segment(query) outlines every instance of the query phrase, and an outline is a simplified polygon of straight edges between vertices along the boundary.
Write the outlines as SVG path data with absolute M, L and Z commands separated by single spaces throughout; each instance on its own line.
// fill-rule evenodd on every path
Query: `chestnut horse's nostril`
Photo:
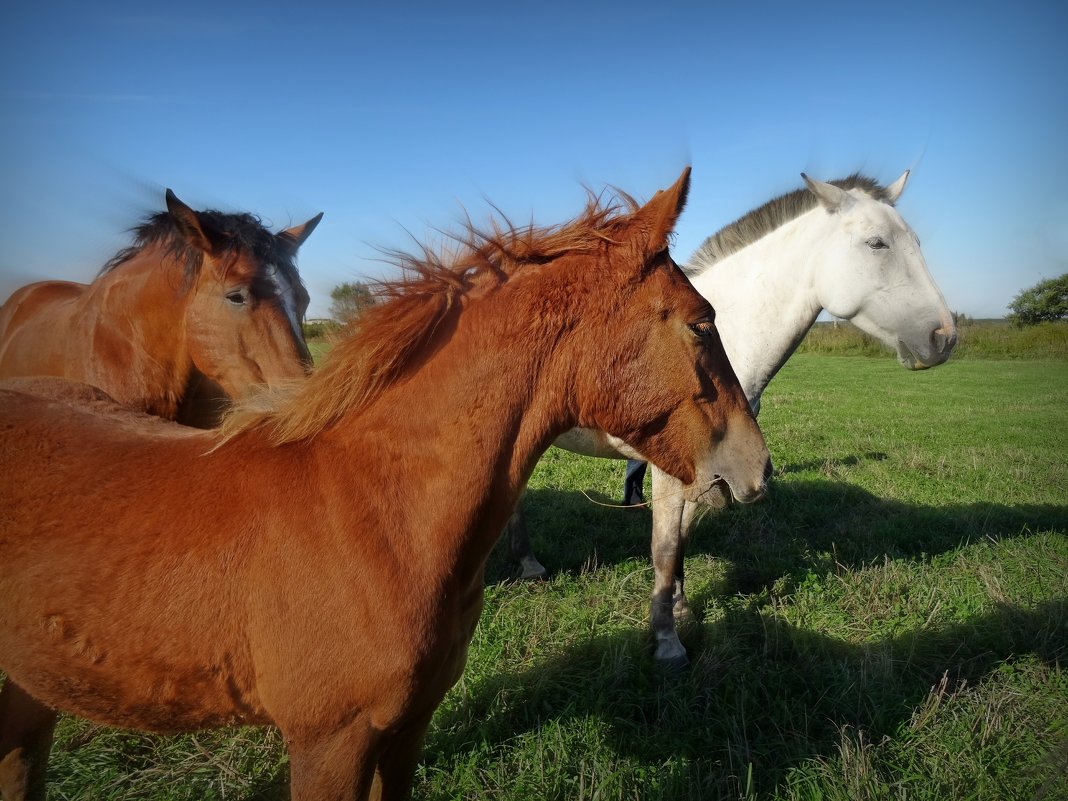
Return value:
M 763 474 L 763 478 L 765 483 L 772 477 L 773 473 L 773 466 L 771 458 L 769 457 L 766 463 Z

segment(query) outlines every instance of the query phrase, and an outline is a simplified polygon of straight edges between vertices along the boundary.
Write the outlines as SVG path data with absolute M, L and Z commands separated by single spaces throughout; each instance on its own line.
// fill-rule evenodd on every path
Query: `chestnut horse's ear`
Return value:
M 674 185 L 665 190 L 659 191 L 641 208 L 635 214 L 635 219 L 642 221 L 640 226 L 645 235 L 644 251 L 647 258 L 668 248 L 670 237 L 674 230 L 677 220 L 685 205 L 689 191 L 691 168 L 686 167 Z
M 320 213 L 304 223 L 279 232 L 277 236 L 288 240 L 295 248 L 299 248 L 314 230 L 321 220 L 323 216 L 322 211 Z
M 196 212 L 177 198 L 175 194 L 168 187 L 165 198 L 168 211 L 180 232 L 190 244 L 206 252 L 212 252 L 212 243 Z

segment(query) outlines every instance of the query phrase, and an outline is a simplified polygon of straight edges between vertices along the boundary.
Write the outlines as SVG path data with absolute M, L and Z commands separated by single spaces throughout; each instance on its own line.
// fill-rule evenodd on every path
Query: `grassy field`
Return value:
M 488 563 L 486 608 L 471 647 L 468 668 L 435 717 L 417 779 L 416 799 L 1058 799 L 1068 797 L 1068 360 L 961 359 L 929 372 L 908 373 L 890 359 L 809 354 L 795 355 L 766 392 L 760 420 L 776 465 L 775 487 L 766 502 L 705 518 L 696 530 L 687 563 L 688 589 L 699 619 L 681 632 L 692 662 L 685 673 L 663 673 L 653 666 L 646 626 L 651 579 L 648 513 L 606 508 L 621 492 L 623 463 L 585 459 L 552 449 L 538 466 L 525 501 L 536 552 L 554 574 L 547 583 L 514 584 L 504 547 L 498 547 Z M 241 729 L 176 738 L 144 736 L 64 719 L 51 764 L 51 799 L 284 799 L 285 757 L 276 731 Z
M 969 318 L 958 325 L 958 342 L 953 355 L 954 360 L 978 358 L 1005 360 L 1068 360 L 1068 321 L 1048 322 L 1019 328 L 1005 320 L 974 321 Z M 818 323 L 807 334 L 798 352 L 843 355 L 880 356 L 890 354 L 891 350 L 849 323 Z

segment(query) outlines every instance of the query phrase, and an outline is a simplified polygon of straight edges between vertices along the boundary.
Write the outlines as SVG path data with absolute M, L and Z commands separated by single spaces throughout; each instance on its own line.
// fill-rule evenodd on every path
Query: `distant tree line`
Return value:
M 374 304 L 375 299 L 367 285 L 361 281 L 341 283 L 330 292 L 331 299 L 330 314 L 338 322 L 344 324 L 349 322 L 356 317 L 366 308 Z
M 1020 292 L 1009 305 L 1011 312 L 1008 319 L 1021 326 L 1068 319 L 1068 272 L 1059 277 L 1042 281 L 1030 288 Z

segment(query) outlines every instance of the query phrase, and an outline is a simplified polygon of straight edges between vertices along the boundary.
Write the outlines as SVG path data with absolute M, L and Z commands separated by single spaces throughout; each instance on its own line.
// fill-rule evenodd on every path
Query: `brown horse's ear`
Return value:
M 647 258 L 668 248 L 670 236 L 674 230 L 677 220 L 685 205 L 689 191 L 691 168 L 686 166 L 676 183 L 666 190 L 659 191 L 642 207 L 633 215 L 644 237 L 643 250 Z
M 321 220 L 323 216 L 322 211 L 320 213 L 304 223 L 279 232 L 277 236 L 288 240 L 295 248 L 299 248 L 314 230 Z
M 181 233 L 189 243 L 202 250 L 210 253 L 212 249 L 211 241 L 207 233 L 204 229 L 196 212 L 177 198 L 175 194 L 168 187 L 165 198 L 168 211 Z

